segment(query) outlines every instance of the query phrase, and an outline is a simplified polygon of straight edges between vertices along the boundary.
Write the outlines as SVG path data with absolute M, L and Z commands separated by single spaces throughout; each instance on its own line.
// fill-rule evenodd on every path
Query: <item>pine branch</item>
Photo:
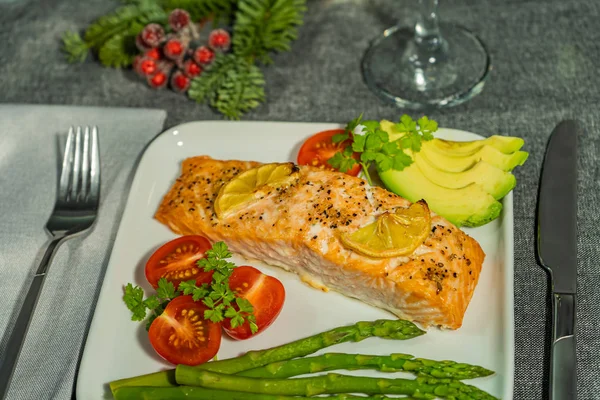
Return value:
M 204 103 L 212 98 L 225 79 L 229 70 L 235 68 L 236 58 L 232 54 L 226 55 L 218 54 L 208 68 L 204 70 L 202 74 L 192 80 L 188 92 L 188 96 L 199 103 Z
M 218 91 L 216 96 L 210 104 L 229 119 L 240 119 L 241 115 L 256 107 L 265 100 L 264 86 L 265 82 L 262 71 L 256 66 L 242 59 L 236 64 L 236 68 L 229 70 L 226 77 Z
M 62 40 L 63 42 L 62 50 L 66 53 L 67 61 L 71 63 L 79 62 L 83 62 L 87 56 L 89 50 L 88 46 L 77 32 L 68 31 L 63 34 Z
M 124 67 L 130 65 L 133 57 L 128 57 L 131 53 L 130 48 L 136 35 L 143 29 L 144 25 L 153 22 L 165 23 L 167 17 L 166 13 L 152 0 L 140 0 L 135 4 L 131 4 L 120 7 L 114 12 L 100 18 L 87 29 L 83 40 L 77 33 L 67 32 L 63 37 L 63 48 L 70 62 L 82 62 L 85 58 L 89 48 L 103 53 L 99 57 L 104 65 L 109 66 Z M 109 51 L 116 51 L 117 54 L 109 55 Z
M 233 35 L 233 42 L 234 50 L 237 55 L 256 59 L 266 64 L 272 63 L 272 58 L 268 53 L 273 51 L 280 52 L 290 50 L 292 41 L 297 38 L 297 27 L 302 24 L 303 14 L 306 9 L 306 0 L 246 0 L 239 3 Z
M 165 22 L 166 16 L 164 10 L 155 4 L 151 3 L 145 3 L 137 5 L 127 5 L 119 8 L 113 13 L 100 18 L 88 28 L 85 34 L 85 41 L 93 48 L 98 48 L 113 36 L 128 30 L 133 22 L 143 25 L 152 22 Z
M 264 87 L 265 81 L 262 73 L 259 68 L 245 60 L 232 54 L 217 56 L 210 67 L 192 81 L 188 94 L 193 99 L 199 102 L 207 102 L 227 117 L 233 119 L 239 119 L 242 114 L 258 106 L 265 98 Z
M 122 3 L 127 4 L 135 4 L 141 6 L 153 6 L 160 5 L 159 0 L 121 0 Z
M 104 66 L 118 68 L 125 67 L 131 65 L 134 58 L 139 51 L 135 45 L 135 34 L 122 33 L 114 36 L 105 42 L 99 50 L 98 55 L 100 61 Z

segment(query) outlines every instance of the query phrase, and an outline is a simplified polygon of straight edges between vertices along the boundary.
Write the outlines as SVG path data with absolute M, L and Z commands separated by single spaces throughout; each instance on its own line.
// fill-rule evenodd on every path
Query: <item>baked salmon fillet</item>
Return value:
M 262 164 L 256 162 L 232 160 L 221 161 L 203 155 L 183 160 L 181 174 L 164 197 L 154 217 L 176 233 L 182 235 L 195 234 L 206 236 L 211 242 L 224 241 L 231 251 L 247 258 L 260 260 L 296 273 L 305 283 L 324 291 L 333 290 L 391 312 L 400 318 L 411 320 L 425 327 L 434 326 L 451 329 L 459 328 L 478 281 L 485 255 L 477 241 L 440 216 L 431 213 L 431 229 L 425 240 L 411 255 L 387 258 L 372 258 L 345 247 L 340 240 L 340 235 L 352 232 L 372 222 L 383 213 L 410 206 L 411 202 L 380 187 L 371 187 L 362 179 L 338 172 L 307 166 L 297 166 L 297 179 L 290 186 L 272 191 L 238 211 L 219 218 L 214 209 L 214 202 L 223 184 L 242 172 Z

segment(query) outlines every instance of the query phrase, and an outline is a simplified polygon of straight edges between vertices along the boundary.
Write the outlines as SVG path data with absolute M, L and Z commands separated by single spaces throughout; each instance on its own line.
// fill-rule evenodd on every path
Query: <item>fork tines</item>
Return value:
M 83 128 L 79 127 L 69 129 L 62 166 L 62 170 L 59 185 L 59 198 L 67 202 L 71 202 L 96 201 L 99 195 L 100 185 L 100 174 L 98 136 L 98 130 L 96 126 Z

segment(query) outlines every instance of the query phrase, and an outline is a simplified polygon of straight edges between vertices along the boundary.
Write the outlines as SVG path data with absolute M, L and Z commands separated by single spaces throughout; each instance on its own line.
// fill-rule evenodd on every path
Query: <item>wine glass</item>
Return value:
M 453 106 L 470 99 L 481 92 L 491 67 L 489 55 L 482 41 L 474 34 L 466 28 L 453 24 L 439 23 L 437 14 L 438 0 L 419 0 L 419 17 L 414 27 L 395 26 L 386 30 L 372 42 L 362 59 L 362 72 L 367 86 L 382 99 L 393 103 L 402 108 L 417 110 L 438 107 Z

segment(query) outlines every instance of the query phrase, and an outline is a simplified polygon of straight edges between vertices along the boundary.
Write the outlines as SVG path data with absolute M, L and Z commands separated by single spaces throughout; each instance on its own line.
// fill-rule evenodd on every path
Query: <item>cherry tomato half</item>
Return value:
M 153 253 L 146 264 L 145 273 L 148 282 L 156 289 L 159 279 L 164 277 L 177 288 L 181 281 L 196 280 L 196 284 L 209 283 L 212 281 L 212 271 L 206 272 L 197 265 L 197 261 L 204 257 L 206 251 L 212 247 L 210 243 L 204 236 L 193 235 L 183 236 L 168 242 L 163 245 Z
M 282 309 L 285 298 L 285 290 L 282 283 L 276 278 L 262 273 L 256 268 L 249 266 L 241 266 L 234 269 L 229 279 L 229 285 L 232 290 L 236 291 L 238 296 L 246 299 L 252 304 L 258 328 L 257 334 L 265 330 L 277 317 Z M 222 323 L 223 328 L 228 335 L 235 339 L 242 340 L 253 336 L 248 322 L 235 328 L 231 327 L 230 320 L 226 319 Z
M 219 324 L 204 319 L 204 311 L 208 309 L 200 302 L 193 301 L 192 296 L 180 296 L 170 301 L 163 313 L 152 322 L 148 332 L 151 345 L 161 357 L 174 364 L 198 365 L 212 359 L 218 351 L 221 343 L 221 328 Z
M 318 167 L 322 166 L 327 169 L 334 170 L 334 168 L 327 162 L 335 153 L 343 151 L 347 147 L 351 145 L 351 141 L 347 140 L 339 143 L 333 143 L 332 138 L 334 135 L 344 133 L 344 129 L 334 129 L 320 132 L 307 139 L 300 148 L 297 159 L 297 164 L 314 166 Z M 353 168 L 345 173 L 353 176 L 357 176 L 361 169 L 360 164 L 355 164 Z M 354 153 L 353 157 L 358 160 L 358 154 Z

